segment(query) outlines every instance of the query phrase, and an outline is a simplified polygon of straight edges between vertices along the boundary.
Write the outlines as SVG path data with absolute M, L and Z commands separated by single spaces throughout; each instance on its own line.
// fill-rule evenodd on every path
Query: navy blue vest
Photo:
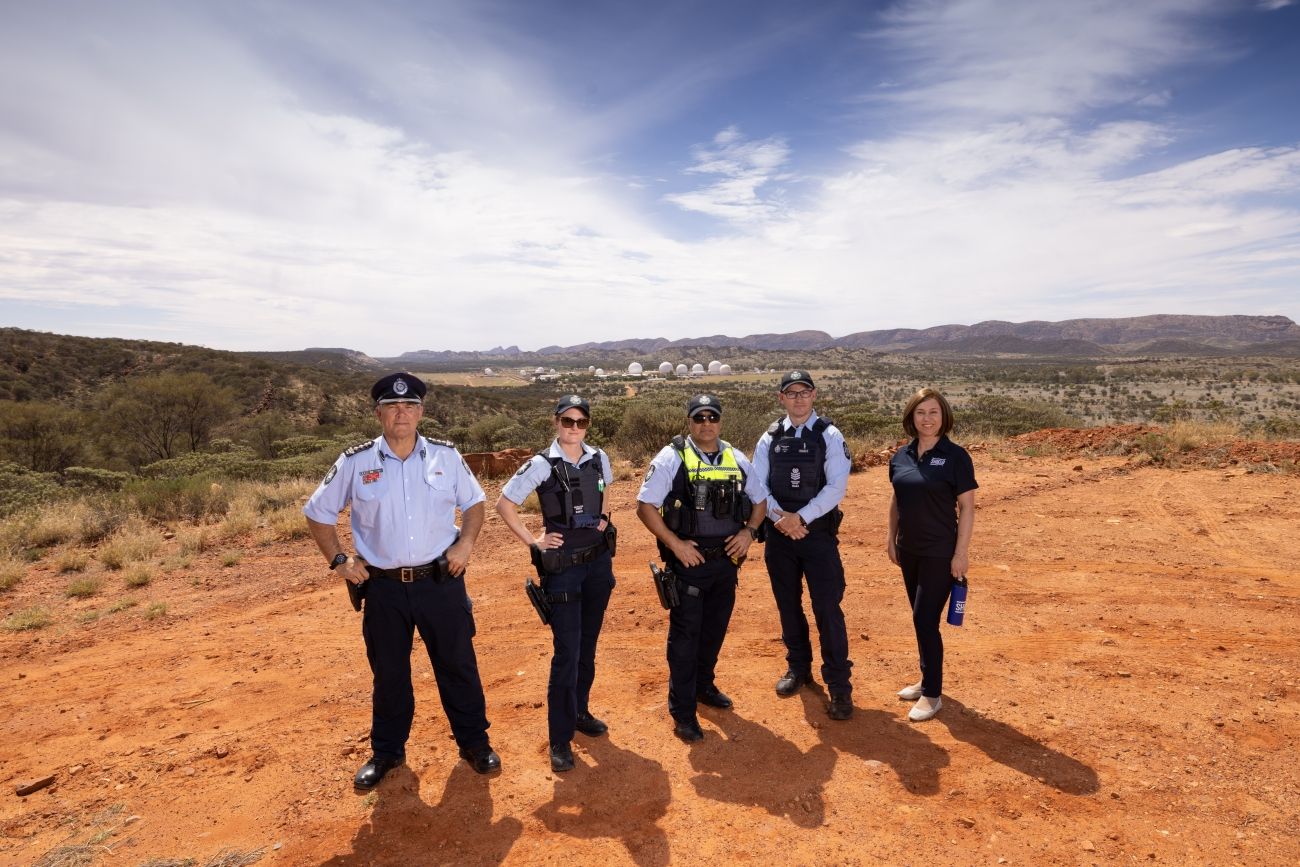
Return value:
M 832 424 L 829 419 L 820 416 L 814 424 L 806 428 L 803 437 L 794 437 L 792 429 L 785 428 L 782 420 L 773 424 L 768 431 L 770 435 L 768 489 L 783 511 L 788 512 L 796 511 L 811 501 L 826 483 L 824 463 L 826 455 L 824 431 Z

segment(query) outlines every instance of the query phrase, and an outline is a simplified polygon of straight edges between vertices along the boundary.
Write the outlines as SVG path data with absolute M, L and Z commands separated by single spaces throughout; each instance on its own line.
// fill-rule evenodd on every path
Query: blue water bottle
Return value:
M 968 590 L 967 578 L 963 576 L 955 581 L 951 589 L 949 605 L 946 619 L 950 625 L 960 627 L 963 623 Z

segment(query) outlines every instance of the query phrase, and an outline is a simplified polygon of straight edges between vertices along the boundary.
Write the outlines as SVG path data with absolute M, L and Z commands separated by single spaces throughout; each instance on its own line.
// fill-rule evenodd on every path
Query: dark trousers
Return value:
M 847 630 L 841 606 L 846 584 L 837 538 L 823 529 L 814 529 L 803 539 L 794 541 L 769 526 L 764 556 L 779 614 L 788 665 L 795 672 L 811 672 L 812 654 L 808 623 L 802 605 L 803 583 L 806 579 L 820 642 L 823 681 L 831 695 L 851 695 L 850 671 L 853 663 L 849 660 Z
M 940 623 L 954 580 L 951 574 L 951 557 L 925 557 L 898 550 L 898 557 L 909 602 L 918 646 L 922 676 L 922 695 L 936 699 L 942 694 L 943 666 L 943 643 L 940 631 Z
M 362 628 L 373 679 L 371 744 L 375 757 L 403 758 L 414 715 L 415 704 L 411 678 L 411 658 L 414 630 L 418 629 L 432 664 L 441 701 L 458 746 L 473 748 L 488 743 L 485 701 L 472 641 L 476 630 L 463 576 L 439 585 L 428 579 L 408 583 L 382 578 L 372 578 L 368 583 Z
M 673 560 L 670 564 L 674 572 L 684 584 L 699 589 L 699 595 L 691 595 L 686 586 L 681 587 L 680 605 L 670 610 L 667 652 L 670 679 L 668 705 L 671 716 L 680 722 L 696 719 L 697 693 L 714 687 L 715 668 L 735 604 L 738 568 L 727 558 L 705 562 L 688 570 Z
M 594 680 L 596 647 L 604 616 L 615 581 L 610 553 L 606 553 L 590 563 L 571 567 L 544 580 L 544 589 L 549 593 L 581 593 L 581 598 L 574 601 L 553 603 L 550 624 L 553 635 L 553 650 L 548 687 L 548 731 L 551 744 L 564 744 L 572 741 L 578 712 L 589 712 L 589 695 Z

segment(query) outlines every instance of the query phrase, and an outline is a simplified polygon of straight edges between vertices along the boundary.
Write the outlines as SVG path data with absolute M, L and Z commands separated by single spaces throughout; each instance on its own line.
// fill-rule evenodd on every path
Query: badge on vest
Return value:
M 935 457 L 931 457 L 929 464 L 931 466 L 943 466 L 946 462 L 946 458 Z
M 798 467 L 791 468 L 790 477 L 790 487 L 797 489 L 801 487 L 801 473 Z
M 368 485 L 379 481 L 382 475 L 382 469 L 374 469 L 370 470 L 364 471 L 360 474 L 362 484 Z

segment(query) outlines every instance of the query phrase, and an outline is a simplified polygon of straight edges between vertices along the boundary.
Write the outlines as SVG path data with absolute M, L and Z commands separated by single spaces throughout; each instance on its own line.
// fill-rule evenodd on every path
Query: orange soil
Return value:
M 913 726 L 893 692 L 916 679 L 915 648 L 900 579 L 882 552 L 888 489 L 883 468 L 852 476 L 842 535 L 857 712 L 850 722 L 829 721 L 820 689 L 780 700 L 771 687 L 785 667 L 774 607 L 760 560 L 743 569 L 737 609 L 719 668 L 719 685 L 737 701 L 732 713 L 701 708 L 706 740 L 689 747 L 672 738 L 666 711 L 665 621 L 644 566 L 654 549 L 632 514 L 633 480 L 614 487 L 615 515 L 623 530 L 616 567 L 619 581 L 601 640 L 593 709 L 611 725 L 608 737 L 577 739 L 578 769 L 564 776 L 550 773 L 544 741 L 549 636 L 523 598 L 526 554 L 493 516 L 470 565 L 479 657 L 502 774 L 481 778 L 457 758 L 426 661 L 416 645 L 417 718 L 407 759 L 371 796 L 353 794 L 350 777 L 368 754 L 369 678 L 356 614 L 308 541 L 245 549 L 240 564 L 222 569 L 215 554 L 132 595 L 168 603 L 167 616 L 146 622 L 137 608 L 80 626 L 75 615 L 126 594 L 115 572 L 98 599 L 64 600 L 65 578 L 42 563 L 0 601 L 0 616 L 39 603 L 52 608 L 57 622 L 41 632 L 1 633 L 0 864 L 32 864 L 50 850 L 111 830 L 91 851 L 95 864 L 138 864 L 155 857 L 208 859 L 224 848 L 266 850 L 261 864 L 470 864 L 869 863 L 1105 864 L 1129 862 L 1287 864 L 1299 862 L 1297 773 L 1300 564 L 1296 476 L 1240 468 L 1173 470 L 1127 465 L 1125 457 L 1030 458 L 991 449 L 976 452 L 979 498 L 967 625 L 946 629 L 948 694 L 938 719 Z M 50 773 L 55 785 L 20 799 L 15 784 Z

